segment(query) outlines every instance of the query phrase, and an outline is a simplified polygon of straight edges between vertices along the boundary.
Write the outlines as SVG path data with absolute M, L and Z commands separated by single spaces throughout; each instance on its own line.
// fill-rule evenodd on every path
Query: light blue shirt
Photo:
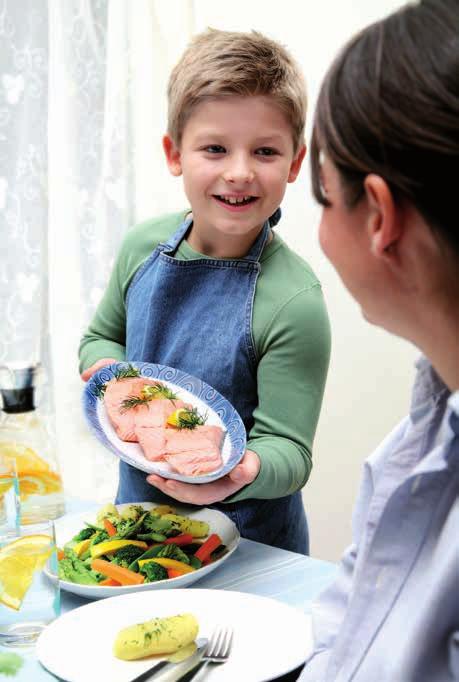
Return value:
M 343 556 L 337 580 L 319 598 L 313 606 L 313 626 L 315 649 L 300 678 L 301 682 L 448 682 L 459 679 L 459 391 L 451 394 L 424 357 L 417 362 L 418 372 L 414 388 L 410 413 L 386 439 L 365 463 L 362 484 L 353 519 L 353 543 Z

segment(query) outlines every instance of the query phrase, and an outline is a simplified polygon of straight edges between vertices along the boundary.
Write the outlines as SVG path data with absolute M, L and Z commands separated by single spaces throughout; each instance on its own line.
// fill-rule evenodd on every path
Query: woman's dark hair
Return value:
M 459 0 L 421 0 L 364 29 L 343 48 L 330 68 L 322 85 L 316 109 L 311 148 L 312 191 L 319 202 L 328 205 L 320 183 L 320 155 L 321 149 L 338 169 L 347 205 L 352 208 L 364 194 L 363 180 L 368 173 L 376 173 L 386 180 L 397 202 L 407 199 L 417 208 L 431 228 L 459 254 L 458 198 L 459 163 Z

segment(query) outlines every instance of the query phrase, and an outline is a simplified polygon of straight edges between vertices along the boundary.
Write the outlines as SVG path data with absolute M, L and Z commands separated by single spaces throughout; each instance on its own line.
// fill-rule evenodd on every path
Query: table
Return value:
M 337 565 L 241 538 L 238 548 L 224 563 L 221 568 L 193 584 L 189 589 L 220 589 L 244 592 L 273 598 L 309 613 L 311 602 L 336 577 Z M 0 675 L 0 679 L 10 679 L 16 682 L 50 682 L 57 679 L 45 670 L 36 659 L 33 649 L 15 650 L 24 657 L 24 664 L 16 677 L 11 678 Z M 88 600 L 66 592 L 61 592 L 61 609 L 62 613 L 86 604 Z M 73 500 L 67 503 L 67 513 L 97 510 L 100 506 Z M 296 679 L 297 673 L 282 677 L 282 682 L 289 682 Z M 0 647 L 0 651 L 13 651 L 13 649 Z M 270 566 L 268 572 L 265 566 Z

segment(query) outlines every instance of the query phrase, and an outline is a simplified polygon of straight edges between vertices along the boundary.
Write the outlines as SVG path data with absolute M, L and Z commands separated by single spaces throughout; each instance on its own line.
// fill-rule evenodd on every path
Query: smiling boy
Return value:
M 296 180 L 305 154 L 304 135 L 306 96 L 302 74 L 284 47 L 258 33 L 237 33 L 209 30 L 194 39 L 171 74 L 168 90 L 169 111 L 168 128 L 163 144 L 169 171 L 182 178 L 191 209 L 145 222 L 128 231 L 106 291 L 80 347 L 81 376 L 86 380 L 101 366 L 117 360 L 155 362 L 179 369 L 199 377 L 218 390 L 238 410 L 247 430 L 247 450 L 240 464 L 227 476 L 209 484 L 194 485 L 145 474 L 121 461 L 117 502 L 170 499 L 218 508 L 231 517 L 244 537 L 298 552 L 308 553 L 308 530 L 300 491 L 310 474 L 312 444 L 322 399 L 330 352 L 329 323 L 319 283 L 309 266 L 289 249 L 273 229 L 281 216 L 279 208 L 288 182 Z

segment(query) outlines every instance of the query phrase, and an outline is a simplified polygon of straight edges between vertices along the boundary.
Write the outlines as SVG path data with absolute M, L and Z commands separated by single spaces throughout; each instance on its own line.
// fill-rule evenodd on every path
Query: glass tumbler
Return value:
M 16 466 L 16 461 L 12 458 L 4 457 L 0 452 L 0 537 L 16 534 L 20 519 L 20 509 L 19 484 Z
M 60 601 L 59 582 L 57 576 L 57 554 L 54 523 L 50 520 L 39 523 L 18 526 L 14 534 L 10 531 L 0 538 L 0 644 L 13 647 L 33 645 L 43 628 L 58 616 L 60 611 Z

